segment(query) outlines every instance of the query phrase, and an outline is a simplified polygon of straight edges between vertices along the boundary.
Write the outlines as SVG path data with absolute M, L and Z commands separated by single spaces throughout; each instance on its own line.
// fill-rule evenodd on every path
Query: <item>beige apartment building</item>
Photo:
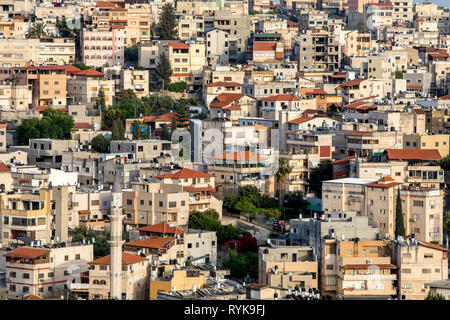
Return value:
M 149 265 L 149 261 L 143 257 L 125 252 L 122 252 L 122 270 L 121 274 L 122 278 L 122 293 L 121 300 L 144 300 L 148 298 Z M 89 272 L 89 300 L 97 300 L 110 299 L 110 263 L 111 255 L 106 256 L 89 262 L 90 267 Z
M 15 38 L 24 35 L 24 19 L 20 17 L 16 18 L 14 18 L 10 20 L 1 21 L 0 24 L 0 35 L 4 38 Z
M 294 95 L 290 94 L 278 94 L 278 95 L 266 97 L 260 99 L 261 103 L 260 112 L 262 118 L 275 120 L 279 120 L 279 111 L 284 110 L 297 111 L 301 111 L 301 102 L 300 98 Z
M 343 104 L 345 105 L 357 100 L 370 97 L 377 97 L 379 98 L 384 97 L 392 90 L 384 83 L 391 80 L 377 79 L 360 79 L 362 78 L 348 81 L 340 84 L 336 89 L 337 93 L 341 92 L 343 99 Z
M 189 87 L 189 91 L 200 89 L 203 84 L 202 79 L 203 67 L 206 67 L 205 44 L 203 43 L 193 43 L 189 44 L 178 42 L 171 42 L 167 44 L 161 43 L 158 50 L 159 54 L 165 53 L 171 63 L 173 72 L 172 76 L 182 74 Z
M 4 194 L 0 196 L 0 205 L 1 211 L 0 215 L 3 223 L 1 225 L 1 242 L 5 244 L 16 242 L 19 237 L 25 236 L 35 240 L 42 241 L 45 243 L 49 243 L 52 237 L 52 223 L 51 200 L 50 190 L 42 189 L 39 194 L 33 193 L 18 193 Z
M 140 98 L 149 96 L 149 71 L 147 70 L 123 69 L 119 66 L 112 67 L 104 68 L 107 80 L 114 80 L 115 96 L 119 97 L 120 92 L 124 90 L 132 90 L 137 97 Z
M 75 58 L 75 43 L 74 39 L 66 38 L 54 38 L 50 40 L 44 39 L 40 39 L 40 50 L 39 55 L 42 63 L 50 65 L 56 64 L 57 65 L 68 65 L 74 62 Z
M 187 225 L 189 216 L 189 192 L 185 192 L 182 185 L 157 183 L 135 182 L 131 184 L 131 191 L 123 191 L 124 224 L 127 229 L 156 224 L 162 222 L 168 222 L 178 226 Z
M 154 177 L 162 183 L 167 184 L 181 185 L 183 187 L 183 191 L 189 193 L 189 212 L 198 211 L 203 211 L 209 209 L 215 209 L 219 214 L 220 219 L 222 215 L 222 201 L 219 200 L 213 195 L 216 191 L 215 176 L 210 174 L 186 168 L 183 168 L 177 172 L 166 174 L 158 175 Z
M 345 240 L 323 239 L 325 251 L 322 257 L 321 276 L 323 295 L 332 295 L 339 299 L 343 299 L 357 297 L 378 297 L 391 298 L 396 296 L 397 292 L 395 285 L 397 278 L 396 271 L 397 267 L 391 263 L 391 257 L 388 250 L 389 242 L 378 240 L 361 240 L 355 239 Z
M 22 85 L 9 82 L 8 80 L 3 80 L 0 84 L 0 108 L 10 109 L 18 111 L 27 111 L 31 108 L 32 104 L 32 86 L 25 84 Z
M 448 250 L 442 246 L 408 237 L 404 239 L 393 241 L 392 255 L 393 259 L 398 267 L 398 299 L 405 300 L 424 300 L 428 293 L 429 289 L 426 284 L 432 282 L 444 280 L 448 280 Z
M 107 107 L 113 106 L 113 97 L 115 93 L 115 84 L 114 80 L 106 80 L 104 74 L 93 69 L 88 69 L 86 70 L 77 72 L 71 75 L 67 82 L 67 92 L 73 99 L 73 104 L 82 104 L 86 105 L 87 109 L 90 110 L 94 108 L 101 88 L 103 89 L 105 96 L 105 102 Z
M 23 299 L 27 294 L 36 295 L 45 298 L 59 298 L 68 292 L 71 281 L 76 281 L 80 274 L 87 271 L 88 267 L 87 263 L 93 259 L 93 244 L 82 245 L 62 247 L 58 248 L 54 247 L 49 249 L 41 247 L 21 247 L 4 255 L 6 259 L 7 281 L 8 299 Z
M 370 54 L 372 48 L 372 44 L 371 35 L 368 33 L 360 33 L 356 30 L 349 32 L 346 36 L 345 40 L 345 44 L 344 55 L 348 57 L 352 57 L 356 56 L 358 57 L 362 56 L 366 56 Z
M 28 164 L 37 166 L 41 168 L 51 168 L 60 169 L 62 164 L 62 153 L 71 149 L 75 150 L 78 146 L 78 141 L 74 140 L 41 139 L 30 139 L 30 144 L 26 151 L 28 152 Z
M 0 65 L 2 68 L 21 67 L 25 66 L 31 61 L 37 65 L 41 62 L 40 53 L 40 39 L 23 39 L 21 38 L 17 39 L 13 38 L 11 39 L 0 39 Z
M 275 247 L 259 247 L 258 252 L 259 259 L 258 270 L 258 283 L 270 286 L 294 290 L 296 286 L 303 287 L 308 291 L 308 289 L 318 289 L 318 263 L 311 247 L 291 246 L 279 246 Z
M 194 288 L 201 289 L 205 287 L 206 278 L 205 275 L 200 272 L 200 270 L 190 269 L 183 269 L 181 270 L 175 270 L 167 277 L 156 277 L 151 279 L 149 286 L 150 296 L 150 300 L 156 300 L 158 292 L 165 292 L 186 290 L 190 290 Z
M 150 5 L 146 3 L 134 3 L 132 4 L 126 3 L 125 8 L 127 11 L 127 15 L 125 19 L 121 17 L 118 19 L 127 20 L 126 36 L 125 45 L 128 47 L 136 44 L 141 42 L 150 40 L 151 33 L 150 30 L 151 26 L 151 22 Z
M 408 148 L 429 149 L 434 149 L 438 150 L 442 158 L 446 157 L 450 152 L 450 134 L 435 134 L 431 135 L 423 134 L 416 134 L 414 135 L 407 135 L 403 137 L 403 148 L 408 149 Z

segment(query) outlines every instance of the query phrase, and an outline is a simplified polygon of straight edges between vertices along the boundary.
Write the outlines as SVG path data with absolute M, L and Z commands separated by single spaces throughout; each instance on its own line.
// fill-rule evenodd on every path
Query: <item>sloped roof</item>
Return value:
M 140 231 L 148 232 L 166 234 L 164 233 L 171 234 L 181 234 L 185 233 L 185 231 L 175 226 L 170 226 L 167 222 L 164 222 L 156 224 L 149 226 L 144 227 L 137 229 Z
M 15 250 L 4 255 L 6 257 L 24 258 L 29 259 L 33 259 L 51 251 L 47 249 L 34 248 L 26 247 L 22 247 Z
M 86 76 L 104 76 L 104 74 L 103 73 L 98 71 L 94 69 L 87 69 L 78 72 L 74 72 L 75 75 Z
M 277 44 L 276 42 L 258 41 L 256 42 L 254 42 L 254 46 L 253 50 L 256 51 L 275 51 L 276 49 Z
M 222 108 L 242 98 L 246 94 L 236 93 L 222 93 L 213 99 L 214 100 L 210 103 L 210 107 L 221 108 Z
M 363 81 L 367 79 L 355 79 L 345 82 L 343 82 L 343 83 L 335 89 L 340 90 L 344 87 L 348 87 L 360 84 Z
M 189 49 L 189 45 L 184 43 L 178 42 L 173 42 L 166 45 L 169 46 L 173 48 L 174 49 Z
M 200 178 L 205 178 L 214 177 L 216 176 L 206 173 L 186 168 L 182 168 L 182 169 L 175 173 L 159 175 L 154 178 L 165 179 L 179 179 Z
M 122 252 L 122 264 L 124 265 L 128 265 L 133 264 L 144 261 L 147 259 L 133 254 L 130 254 L 126 252 Z M 108 255 L 90 262 L 88 263 L 92 264 L 110 264 L 111 259 L 111 255 Z
M 315 118 L 313 117 L 301 116 L 301 117 L 288 121 L 288 123 L 293 124 L 300 124 L 311 120 Z
M 390 160 L 426 160 L 433 161 L 431 160 L 438 161 L 442 159 L 442 158 L 438 150 L 434 149 L 416 149 L 410 148 L 412 149 L 386 149 L 387 155 Z
M 260 99 L 263 101 L 300 101 L 300 100 L 297 96 L 290 94 L 278 94 L 280 95 L 271 96 Z
M 0 172 L 10 172 L 11 170 L 6 164 L 0 161 Z
M 155 238 L 149 238 L 126 243 L 123 245 L 133 246 L 137 247 L 158 249 L 163 247 L 167 244 L 174 240 L 175 239 L 170 237 L 162 238 L 157 238 L 153 237 Z

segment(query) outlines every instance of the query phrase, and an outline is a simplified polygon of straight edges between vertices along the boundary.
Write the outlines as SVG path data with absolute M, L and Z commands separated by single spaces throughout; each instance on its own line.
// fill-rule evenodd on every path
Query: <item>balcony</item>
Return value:
M 357 274 L 353 275 L 343 275 L 343 280 L 346 281 L 356 281 L 354 280 L 361 281 L 374 281 L 381 280 L 379 281 L 387 280 L 394 281 L 392 280 L 397 280 L 397 275 L 395 274 Z
M 81 290 L 85 291 L 89 290 L 89 283 L 69 283 L 68 285 L 68 289 L 71 290 Z
M 397 293 L 396 289 L 393 287 L 391 287 L 387 289 L 377 289 L 357 288 L 343 288 L 343 295 L 346 296 L 381 296 L 392 295 L 396 295 Z

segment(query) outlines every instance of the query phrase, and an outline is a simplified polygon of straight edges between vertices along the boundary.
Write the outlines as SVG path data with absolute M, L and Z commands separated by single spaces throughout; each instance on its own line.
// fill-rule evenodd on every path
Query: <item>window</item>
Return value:
M 67 261 L 69 260 L 69 256 L 67 255 L 66 254 L 64 258 L 66 262 Z
M 423 207 L 424 206 L 424 202 L 423 201 L 415 200 L 413 202 L 413 206 L 419 207 Z
M 104 271 L 107 270 L 107 266 L 103 265 L 104 266 L 100 266 L 100 270 Z
M 159 201 L 159 207 L 163 207 L 163 201 Z
M 10 285 L 10 291 L 15 292 L 16 290 L 16 286 L 14 285 Z
M 330 264 L 328 265 L 326 265 L 326 270 L 334 270 L 334 265 Z
M 169 208 L 175 208 L 176 206 L 176 201 L 171 201 L 173 202 L 169 202 Z
M 192 243 L 188 243 L 188 247 L 187 245 L 188 248 L 192 248 Z
M 428 274 L 431 273 L 431 269 L 422 269 L 422 273 L 424 274 Z
M 352 250 L 347 250 L 346 253 L 347 256 L 352 256 Z
M 411 273 L 411 269 L 402 268 L 402 273 L 409 273 L 407 274 Z
M 132 205 L 132 200 L 131 199 L 127 199 L 127 205 Z
M 23 273 L 23 279 L 29 279 L 30 277 L 29 273 Z
M 433 254 L 432 253 L 430 254 L 431 253 L 426 253 L 425 255 L 424 253 L 424 258 L 433 258 Z
M 80 258 L 80 254 L 76 254 L 75 256 L 75 260 L 79 260 Z
M 11 278 L 15 278 L 16 276 L 16 272 L 10 272 L 10 276 Z

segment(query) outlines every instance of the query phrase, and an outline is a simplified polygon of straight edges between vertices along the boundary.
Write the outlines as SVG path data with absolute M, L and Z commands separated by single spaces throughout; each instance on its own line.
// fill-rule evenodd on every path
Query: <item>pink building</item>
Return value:
M 118 64 L 122 66 L 124 65 L 125 34 L 125 29 L 117 26 L 108 31 L 100 30 L 94 30 L 90 31 L 86 30 L 82 30 L 82 43 L 81 47 L 82 51 L 82 59 L 85 64 L 89 66 L 100 67 L 106 64 L 110 66 L 116 65 Z

